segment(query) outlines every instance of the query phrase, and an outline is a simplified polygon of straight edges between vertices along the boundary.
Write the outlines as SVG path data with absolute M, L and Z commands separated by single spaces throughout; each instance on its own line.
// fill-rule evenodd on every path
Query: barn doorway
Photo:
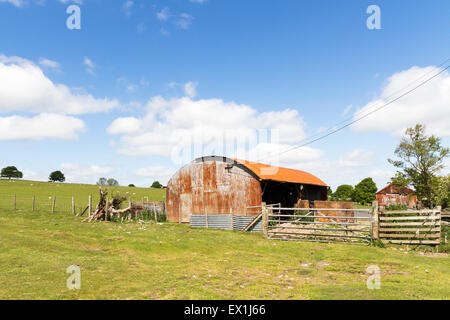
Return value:
M 262 201 L 268 204 L 276 204 L 280 203 L 283 208 L 293 208 L 297 203 L 299 199 L 311 201 L 318 200 L 327 200 L 327 189 L 320 186 L 310 185 L 306 185 L 294 183 L 274 181 L 267 180 L 262 182 L 261 186 L 262 188 Z

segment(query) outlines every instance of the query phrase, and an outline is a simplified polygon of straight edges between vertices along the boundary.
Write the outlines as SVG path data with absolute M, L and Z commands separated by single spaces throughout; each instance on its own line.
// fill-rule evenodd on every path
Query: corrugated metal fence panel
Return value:
M 235 229 L 240 230 L 244 229 L 255 217 L 256 216 L 234 216 L 234 223 Z M 262 219 L 261 219 L 248 231 L 262 231 Z
M 208 214 L 208 227 L 214 229 L 220 229 L 231 230 L 231 218 L 230 214 Z M 233 216 L 233 230 L 242 230 L 256 217 L 252 216 Z M 206 228 L 206 215 L 190 215 L 190 225 L 194 227 L 201 227 Z M 262 221 L 261 218 L 249 231 L 262 231 Z

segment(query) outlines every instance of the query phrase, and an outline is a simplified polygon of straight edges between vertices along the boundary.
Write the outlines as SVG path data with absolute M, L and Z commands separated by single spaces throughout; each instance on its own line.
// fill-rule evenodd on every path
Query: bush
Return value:
M 386 207 L 387 212 L 388 211 L 405 210 L 407 210 L 407 206 L 406 205 L 398 204 L 392 204 Z
M 155 219 L 155 209 L 153 209 L 145 208 L 141 213 L 139 217 L 139 219 L 146 221 L 154 221 Z M 166 222 L 167 220 L 167 216 L 165 212 L 160 211 L 156 210 L 157 222 Z

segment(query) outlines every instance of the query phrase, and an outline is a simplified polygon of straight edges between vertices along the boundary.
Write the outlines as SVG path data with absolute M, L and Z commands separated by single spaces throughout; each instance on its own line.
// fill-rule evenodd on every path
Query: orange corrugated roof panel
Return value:
M 278 167 L 244 160 L 234 159 L 233 160 L 245 166 L 255 174 L 262 180 L 271 180 L 283 182 L 297 183 L 315 185 L 324 186 L 328 186 L 324 182 L 315 176 L 309 173 L 302 171 L 288 168 Z

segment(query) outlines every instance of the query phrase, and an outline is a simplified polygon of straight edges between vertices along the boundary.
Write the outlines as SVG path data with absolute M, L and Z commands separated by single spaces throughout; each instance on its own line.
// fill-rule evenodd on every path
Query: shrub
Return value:
M 387 212 L 388 211 L 405 210 L 407 210 L 407 206 L 402 204 L 392 204 L 386 207 Z

